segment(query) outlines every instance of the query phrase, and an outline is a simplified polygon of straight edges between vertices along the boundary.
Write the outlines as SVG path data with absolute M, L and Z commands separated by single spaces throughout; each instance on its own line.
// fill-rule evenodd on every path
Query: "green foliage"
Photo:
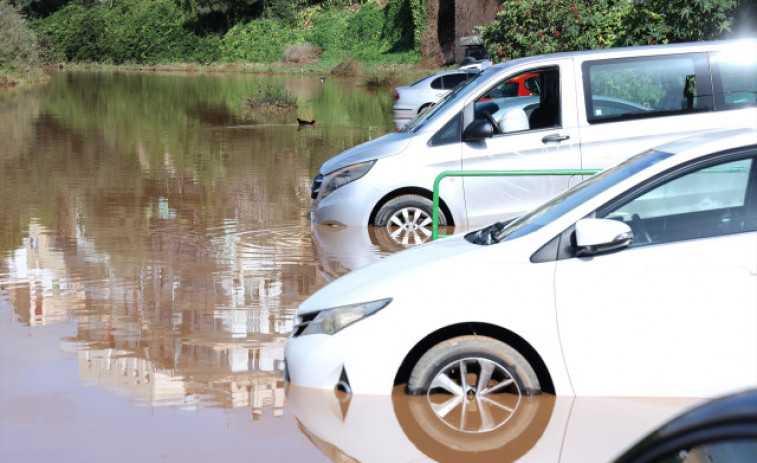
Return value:
M 410 0 L 410 8 L 412 13 L 413 29 L 413 45 L 415 50 L 419 50 L 423 32 L 425 29 L 427 21 L 427 4 L 425 0 Z
M 30 18 L 34 19 L 43 18 L 48 16 L 72 1 L 73 0 L 11 0 L 10 3 L 21 8 L 22 13 Z
M 633 8 L 624 22 L 624 26 L 629 32 L 624 44 L 650 44 L 708 40 L 715 39 L 730 31 L 733 24 L 734 14 L 739 5 L 738 0 L 636 0 Z
M 187 26 L 188 18 L 172 0 L 113 0 L 109 4 L 102 3 L 89 7 L 76 3 L 71 3 L 59 11 L 42 21 L 39 29 L 45 45 L 51 47 L 51 56 L 60 56 L 67 61 L 78 62 L 147 63 L 185 61 L 211 61 L 217 57 L 218 39 L 212 35 L 202 38 L 195 35 Z
M 220 45 L 220 53 L 225 61 L 238 61 L 268 63 L 283 60 L 284 52 L 288 45 L 305 41 L 301 31 L 283 26 L 279 21 L 271 19 L 262 19 L 236 25 L 225 34 Z
M 109 57 L 105 45 L 108 41 L 106 11 L 102 8 L 89 8 L 77 3 L 71 3 L 45 20 L 41 33 L 45 41 L 52 44 L 68 61 L 107 61 Z
M 12 63 L 31 63 L 36 61 L 38 57 L 39 51 L 36 35 L 27 25 L 18 8 L 10 5 L 3 0 L 0 0 L 0 66 L 4 66 Z
M 348 55 L 360 61 L 379 63 L 383 62 L 408 63 L 418 62 L 419 56 L 415 44 L 413 11 L 410 7 L 409 0 L 391 0 L 382 8 L 373 2 L 362 5 L 356 12 L 348 9 L 320 10 L 311 17 L 312 27 L 306 33 L 307 41 L 317 45 L 324 50 L 323 59 L 330 61 L 337 61 Z
M 205 21 L 212 22 L 223 22 L 227 28 L 239 22 L 259 17 L 263 10 L 263 2 L 260 0 L 177 0 L 177 2 L 186 13 L 203 17 Z
M 297 22 L 296 9 L 297 3 L 296 1 L 286 0 L 264 0 L 263 17 L 269 19 L 275 19 L 286 25 L 288 27 L 297 27 Z
M 624 34 L 621 24 L 623 17 L 634 7 L 626 0 L 571 1 L 561 0 L 528 2 L 515 0 L 507 0 L 501 5 L 496 21 L 483 27 L 483 35 L 485 42 L 493 53 L 496 60 L 505 60 L 523 56 L 572 50 L 609 47 L 617 44 Z
M 532 1 L 507 0 L 502 3 L 496 20 L 482 28 L 484 40 L 496 59 L 501 61 L 518 57 L 553 52 L 635 45 L 707 40 L 719 38 L 731 30 L 736 10 L 739 5 L 738 0 L 608 0 L 552 0 Z

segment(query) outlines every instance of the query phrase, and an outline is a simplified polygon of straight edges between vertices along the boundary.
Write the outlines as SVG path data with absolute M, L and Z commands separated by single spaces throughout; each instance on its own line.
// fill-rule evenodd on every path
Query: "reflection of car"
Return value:
M 395 88 L 395 103 L 392 109 L 395 126 L 399 130 L 411 119 L 421 112 L 435 103 L 454 88 L 464 82 L 477 73 L 479 69 L 459 69 L 439 72 L 419 80 L 407 86 L 403 86 Z
M 717 399 L 688 411 L 658 428 L 617 459 L 614 463 L 745 463 L 757 461 L 757 389 L 746 391 Z
M 488 400 L 472 397 L 453 406 L 439 407 L 424 396 L 406 396 L 400 391 L 390 396 L 346 394 L 289 385 L 287 389 L 287 408 L 296 418 L 300 429 L 321 452 L 333 462 L 392 463 L 449 462 L 461 463 L 494 462 L 542 463 L 547 462 L 575 463 L 607 462 L 627 448 L 630 442 L 695 404 L 701 403 L 701 399 L 568 397 L 557 397 L 547 394 L 536 397 L 514 398 L 498 397 Z
M 388 394 L 394 386 L 407 383 L 407 391 L 418 396 L 442 391 L 458 398 L 504 393 L 527 396 L 546 391 L 557 395 L 667 397 L 708 397 L 757 384 L 757 158 L 757 129 L 743 129 L 697 136 L 645 152 L 595 176 L 506 225 L 497 223 L 482 229 L 403 251 L 342 277 L 312 295 L 299 306 L 297 327 L 285 346 L 288 375 L 293 383 L 321 389 L 350 388 L 356 393 Z

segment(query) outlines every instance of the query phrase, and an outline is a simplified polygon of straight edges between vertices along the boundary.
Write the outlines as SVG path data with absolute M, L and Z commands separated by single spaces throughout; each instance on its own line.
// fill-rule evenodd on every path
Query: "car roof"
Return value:
M 755 145 L 757 145 L 757 128 L 730 128 L 728 129 L 716 129 L 669 142 L 655 148 L 656 150 L 684 156 L 693 159 L 722 151 Z
M 753 47 L 757 44 L 757 39 L 753 38 L 715 41 L 691 42 L 660 45 L 642 45 L 638 46 L 583 50 L 554 53 L 542 54 L 513 59 L 496 65 L 491 68 L 503 68 L 533 62 L 539 62 L 548 59 L 560 58 L 593 57 L 611 58 L 615 55 L 620 56 L 632 55 L 649 56 L 669 53 L 677 51 L 688 51 L 692 52 L 713 50 L 742 45 Z

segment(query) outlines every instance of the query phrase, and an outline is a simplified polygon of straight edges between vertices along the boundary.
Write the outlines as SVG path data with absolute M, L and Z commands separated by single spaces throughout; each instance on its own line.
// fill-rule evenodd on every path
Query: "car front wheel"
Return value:
M 423 355 L 411 372 L 407 389 L 411 395 L 425 395 L 438 418 L 461 432 L 486 432 L 501 426 L 514 416 L 524 397 L 541 394 L 540 383 L 533 369 L 522 355 L 508 345 L 495 339 L 482 336 L 462 336 L 439 343 Z
M 406 245 L 420 244 L 431 238 L 432 232 L 432 201 L 424 197 L 416 195 L 401 195 L 387 202 L 381 207 L 375 217 L 374 224 L 379 227 L 385 227 L 393 241 Z M 444 214 L 440 209 L 439 214 L 439 226 L 446 226 L 447 222 Z

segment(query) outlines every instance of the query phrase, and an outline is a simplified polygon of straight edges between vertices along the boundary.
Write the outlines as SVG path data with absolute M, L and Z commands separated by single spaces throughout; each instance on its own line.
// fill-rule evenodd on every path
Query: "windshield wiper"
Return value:
M 484 245 L 488 245 L 495 244 L 499 242 L 497 235 L 512 222 L 513 218 L 508 220 L 497 222 L 491 225 L 466 235 L 466 239 L 473 244 Z

